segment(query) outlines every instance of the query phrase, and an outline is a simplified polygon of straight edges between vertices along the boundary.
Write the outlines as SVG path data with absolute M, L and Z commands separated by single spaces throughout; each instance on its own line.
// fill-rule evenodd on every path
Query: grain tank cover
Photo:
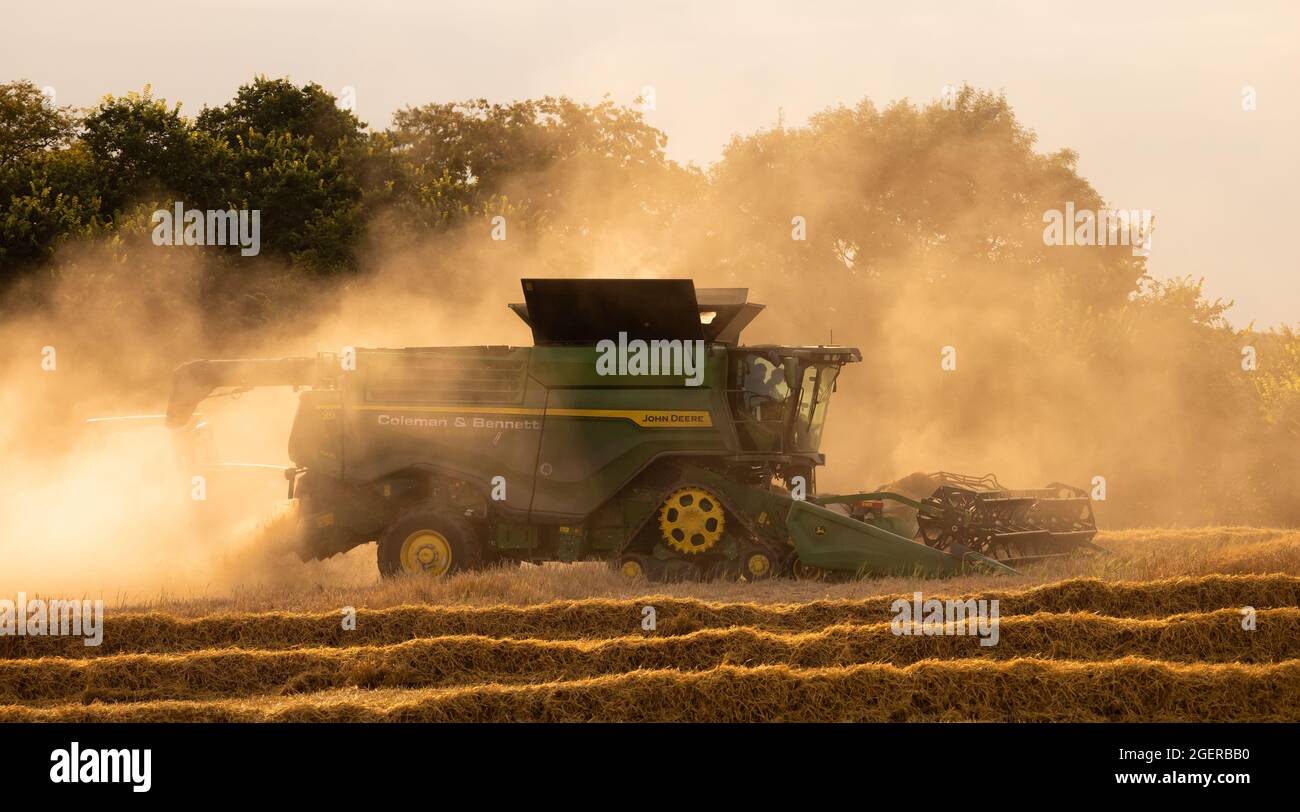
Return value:
M 626 333 L 629 340 L 703 340 L 734 344 L 738 342 L 740 330 L 761 311 L 762 305 L 748 303 L 746 288 L 695 289 L 692 280 L 662 279 L 523 279 L 525 303 L 510 304 L 511 309 L 530 326 L 536 345 L 591 344 Z

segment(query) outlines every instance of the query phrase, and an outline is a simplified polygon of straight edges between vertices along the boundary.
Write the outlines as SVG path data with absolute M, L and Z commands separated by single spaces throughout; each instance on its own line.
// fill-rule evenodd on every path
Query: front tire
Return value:
M 465 517 L 438 512 L 428 508 L 416 507 L 402 514 L 385 529 L 379 538 L 377 556 L 378 567 L 382 576 L 425 575 L 440 578 L 460 571 L 479 568 L 483 561 L 483 553 L 475 528 Z

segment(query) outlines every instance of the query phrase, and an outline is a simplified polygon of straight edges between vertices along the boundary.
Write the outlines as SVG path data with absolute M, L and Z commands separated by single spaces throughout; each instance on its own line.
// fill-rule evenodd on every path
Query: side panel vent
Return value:
M 366 402 L 391 402 L 457 405 L 490 404 L 516 404 L 522 402 L 526 385 L 526 360 L 478 355 L 428 352 L 368 353 L 364 359 L 367 382 L 365 396 Z

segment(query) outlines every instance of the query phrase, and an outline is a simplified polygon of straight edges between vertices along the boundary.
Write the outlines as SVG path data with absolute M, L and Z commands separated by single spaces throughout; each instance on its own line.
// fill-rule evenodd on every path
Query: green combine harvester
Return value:
M 889 574 L 943 576 L 969 572 L 1014 573 L 1007 563 L 1091 547 L 1096 528 L 1089 499 L 1083 491 L 1059 485 L 1032 491 L 1006 491 L 994 480 L 934 474 L 934 492 L 917 498 L 890 491 L 823 496 L 815 488 L 823 426 L 841 368 L 862 359 L 859 349 L 840 346 L 742 346 L 739 333 L 763 310 L 741 289 L 696 289 L 690 280 L 523 280 L 524 303 L 509 305 L 531 328 L 535 346 L 429 347 L 322 353 L 313 358 L 198 360 L 177 368 L 166 418 L 170 428 L 185 427 L 200 402 L 222 387 L 304 386 L 289 442 L 289 495 L 299 500 L 299 553 L 305 558 L 324 558 L 376 540 L 380 573 L 444 575 L 500 562 L 605 560 L 630 579 L 671 580 L 789 576 L 823 578 Z

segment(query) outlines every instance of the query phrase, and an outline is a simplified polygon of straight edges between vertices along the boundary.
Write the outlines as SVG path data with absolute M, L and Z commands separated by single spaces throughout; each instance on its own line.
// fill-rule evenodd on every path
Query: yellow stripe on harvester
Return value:
M 361 404 L 346 408 L 361 411 L 412 412 L 453 414 L 497 414 L 530 416 L 610 419 L 621 419 L 630 421 L 643 428 L 709 428 L 713 426 L 710 412 L 706 410 L 675 410 L 542 408 L 463 406 L 424 406 L 405 404 Z M 335 410 L 340 407 L 336 404 L 322 404 L 317 407 L 323 410 Z
M 400 403 L 370 404 L 348 405 L 346 409 L 360 411 L 411 412 L 460 414 L 503 414 L 529 416 L 544 416 L 544 410 L 539 408 L 511 407 L 442 406 L 423 406 Z M 339 409 L 339 404 L 322 404 L 317 408 L 326 409 Z
M 642 427 L 657 428 L 675 428 L 712 427 L 711 414 L 707 411 L 655 410 L 578 409 L 549 409 L 545 411 L 545 416 L 609 418 L 629 420 Z

